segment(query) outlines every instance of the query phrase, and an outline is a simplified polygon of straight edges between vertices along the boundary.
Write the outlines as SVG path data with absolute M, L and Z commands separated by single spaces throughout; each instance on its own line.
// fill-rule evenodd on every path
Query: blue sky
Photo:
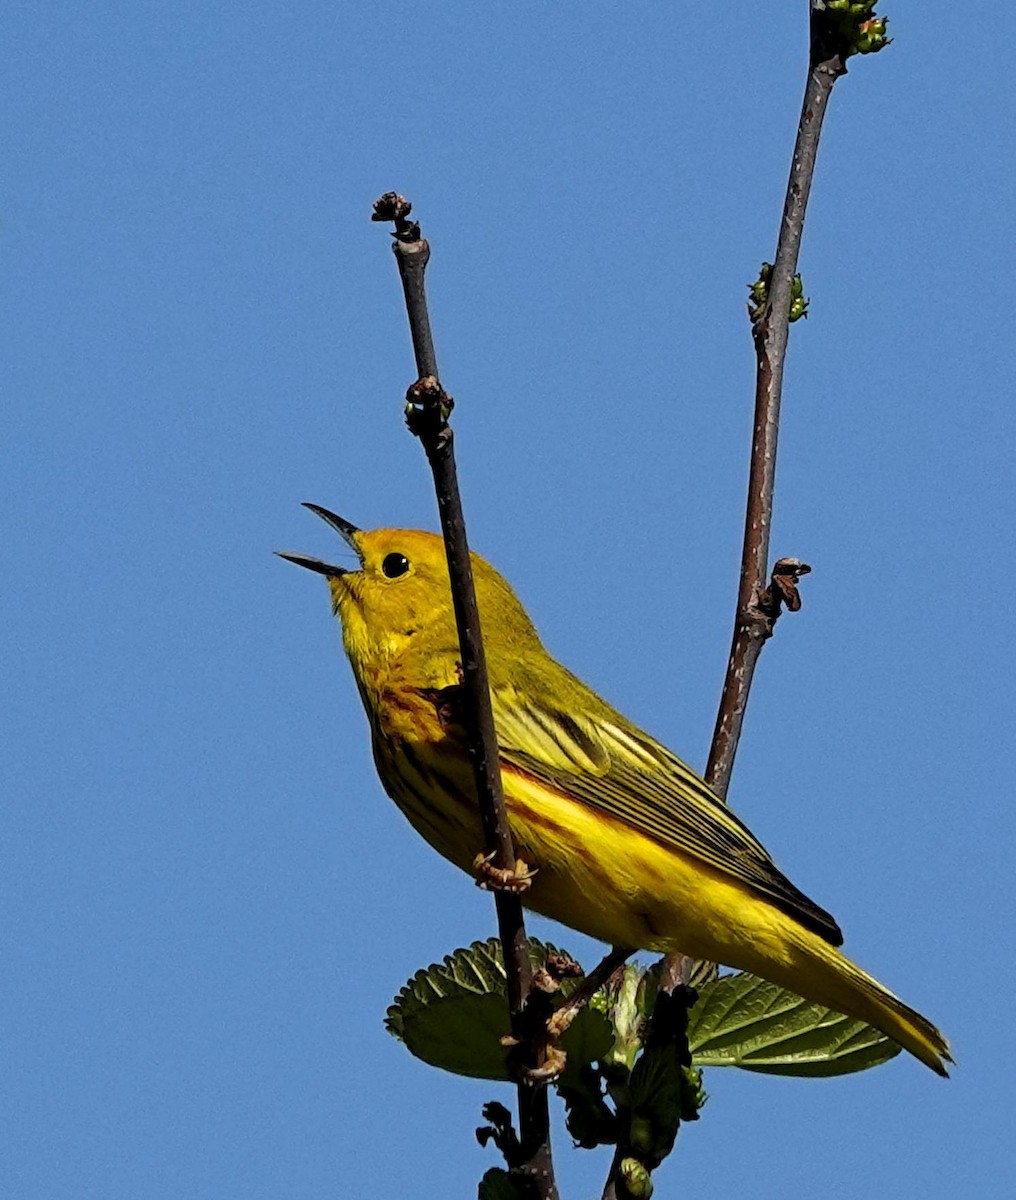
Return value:
M 345 3 L 13 5 L 6 14 L 0 75 L 7 132 L 2 234 L 4 311 L 4 755 L 2 1194 L 23 1200 L 330 1199 L 352 1193 L 351 1170 L 379 1196 L 468 1196 L 494 1156 L 472 1140 L 482 1102 L 508 1091 L 431 1072 L 382 1031 L 384 1007 L 414 969 L 494 930 L 492 903 L 417 840 L 375 782 L 362 714 L 320 581 L 271 557 L 276 547 L 330 555 L 335 543 L 298 502 L 319 501 L 360 525 L 436 526 L 429 474 L 399 415 L 413 366 L 387 234 L 368 220 L 372 199 L 392 187 L 412 197 L 435 250 L 428 283 L 444 381 L 453 395 L 470 540 L 514 581 L 552 651 L 634 719 L 703 766 L 733 618 L 754 363 L 742 300 L 761 260 L 772 253 L 803 80 L 805 5 L 733 4 L 674 17 L 674 6 Z M 1010 1179 L 1013 809 L 1011 630 L 1013 172 L 998 110 L 1016 24 L 1008 8 L 957 16 L 954 4 L 902 0 L 887 9 L 896 42 L 838 84 L 827 123 L 801 263 L 812 312 L 792 331 L 772 550 L 811 562 L 803 612 L 782 622 L 761 663 L 730 799 L 797 883 L 840 919 L 850 953 L 950 1033 L 960 1066 L 947 1084 L 907 1059 L 841 1081 L 808 1082 L 712 1071 L 708 1107 L 658 1175 L 659 1196 L 749 1187 L 757 1197 L 1004 1196 Z M 597 1195 L 607 1157 L 573 1151 L 559 1128 L 555 1146 L 565 1196 Z M 592 962 L 599 948 L 543 921 L 532 926 Z

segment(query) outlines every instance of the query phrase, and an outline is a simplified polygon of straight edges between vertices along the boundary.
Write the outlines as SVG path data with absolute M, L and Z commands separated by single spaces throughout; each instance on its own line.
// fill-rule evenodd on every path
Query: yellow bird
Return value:
M 503 577 L 482 558 L 471 556 L 483 632 L 506 805 L 517 852 L 535 874 L 522 899 L 527 907 L 613 946 L 682 953 L 755 973 L 811 1000 L 874 1025 L 942 1076 L 950 1058 L 948 1042 L 932 1023 L 902 1002 L 838 951 L 843 936 L 833 918 L 792 885 L 745 826 L 683 761 L 620 714 L 548 654 L 525 610 Z M 443 856 L 470 874 L 483 841 L 473 776 L 457 714 L 460 656 L 443 541 L 432 533 L 394 529 L 363 531 L 318 505 L 307 505 L 341 535 L 359 558 L 359 569 L 348 569 L 295 553 L 282 557 L 327 576 L 334 610 L 341 620 L 344 644 L 370 724 L 375 763 L 383 786 L 416 830 Z

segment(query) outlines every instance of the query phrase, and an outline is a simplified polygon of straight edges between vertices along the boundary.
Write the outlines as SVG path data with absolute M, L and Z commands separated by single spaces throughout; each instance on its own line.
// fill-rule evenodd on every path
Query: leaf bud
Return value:
M 620 1163 L 619 1174 L 627 1195 L 633 1200 L 649 1200 L 653 1193 L 653 1184 L 649 1172 L 644 1165 L 634 1158 L 627 1157 Z

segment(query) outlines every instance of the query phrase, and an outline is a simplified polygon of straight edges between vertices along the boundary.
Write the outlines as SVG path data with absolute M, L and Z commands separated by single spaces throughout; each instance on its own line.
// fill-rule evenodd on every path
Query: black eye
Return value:
M 396 578 L 406 573 L 409 569 L 409 560 L 402 553 L 390 553 L 384 559 L 382 563 L 382 571 L 385 576 L 389 578 Z

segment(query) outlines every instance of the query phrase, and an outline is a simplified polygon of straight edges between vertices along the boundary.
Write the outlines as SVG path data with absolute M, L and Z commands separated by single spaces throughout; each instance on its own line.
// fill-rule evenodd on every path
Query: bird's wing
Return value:
M 842 944 L 842 935 L 834 919 L 795 887 L 776 867 L 763 847 L 702 779 L 670 751 L 617 714 L 569 673 L 568 687 L 561 689 L 568 701 L 568 708 L 547 698 L 547 688 L 521 690 L 510 684 L 491 689 L 499 747 L 503 763 L 566 795 L 622 821 L 656 841 L 702 861 L 756 892 L 834 945 Z M 575 703 L 588 695 L 588 704 Z

